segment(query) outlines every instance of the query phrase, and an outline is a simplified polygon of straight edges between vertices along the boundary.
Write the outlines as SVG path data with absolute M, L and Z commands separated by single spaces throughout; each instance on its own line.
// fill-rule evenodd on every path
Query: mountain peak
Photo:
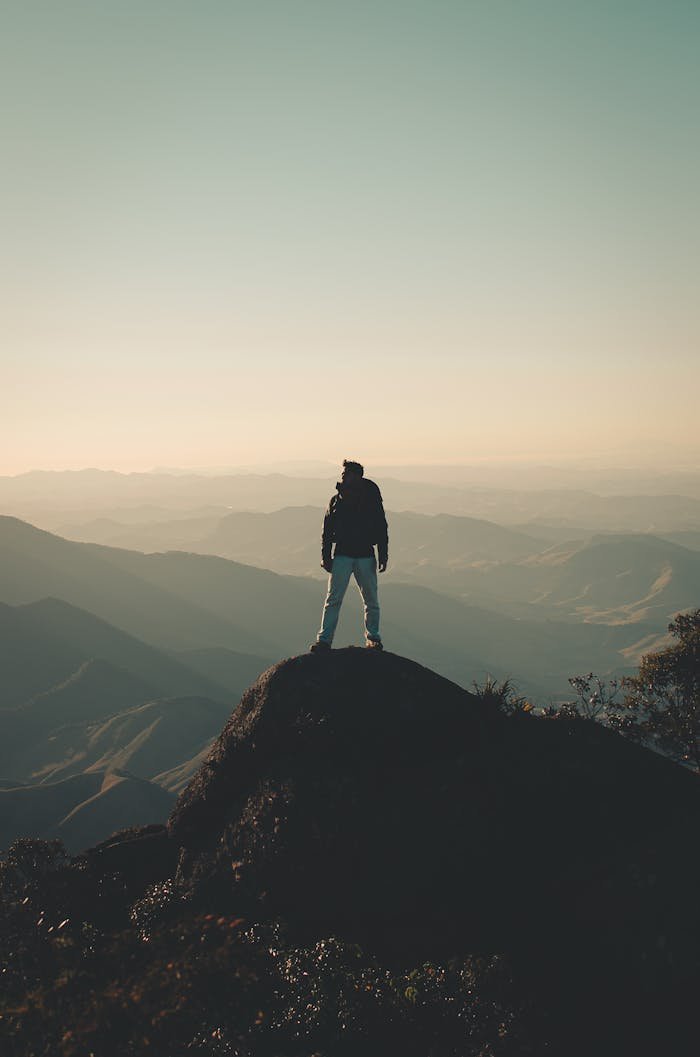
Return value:
M 350 648 L 288 659 L 267 670 L 245 693 L 210 754 L 176 803 L 169 821 L 170 836 L 183 848 L 180 877 L 194 899 L 205 877 L 205 906 L 214 890 L 223 904 L 253 915 L 281 916 L 307 934 L 333 933 L 361 942 L 424 954 L 460 949 L 498 949 L 498 943 L 554 941 L 562 928 L 585 937 L 592 926 L 602 941 L 625 899 L 635 943 L 654 942 L 644 931 L 653 915 L 636 903 L 649 898 L 649 892 L 630 892 L 630 877 L 638 868 L 658 876 L 654 912 L 673 919 L 672 891 L 679 876 L 693 876 L 692 851 L 678 836 L 697 810 L 694 776 L 596 724 L 524 716 L 508 718 L 448 680 L 399 655 Z M 622 795 L 633 807 L 622 828 L 613 805 Z

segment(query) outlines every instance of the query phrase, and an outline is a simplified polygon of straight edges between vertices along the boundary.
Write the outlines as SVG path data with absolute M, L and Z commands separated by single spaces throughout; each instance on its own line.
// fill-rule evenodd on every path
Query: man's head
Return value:
M 364 468 L 360 463 L 353 461 L 343 460 L 343 467 L 341 479 L 343 483 L 351 487 L 359 482 L 362 478 L 364 473 Z

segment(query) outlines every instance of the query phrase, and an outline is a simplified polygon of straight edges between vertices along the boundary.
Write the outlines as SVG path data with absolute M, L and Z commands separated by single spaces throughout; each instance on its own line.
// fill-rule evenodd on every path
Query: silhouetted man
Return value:
M 364 478 L 364 467 L 356 462 L 344 460 L 341 481 L 336 484 L 337 493 L 331 498 L 323 521 L 321 566 L 330 574 L 320 629 L 316 641 L 311 647 L 312 652 L 330 649 L 336 628 L 341 604 L 351 576 L 354 576 L 363 599 L 366 647 L 382 650 L 382 643 L 379 631 L 379 609 L 377 585 L 377 563 L 374 548 L 377 544 L 379 573 L 386 570 L 388 559 L 388 531 L 380 490 L 374 482 Z

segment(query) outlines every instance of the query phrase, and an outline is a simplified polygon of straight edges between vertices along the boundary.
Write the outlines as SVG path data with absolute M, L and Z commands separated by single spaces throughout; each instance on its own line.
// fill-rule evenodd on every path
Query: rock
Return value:
M 305 935 L 336 934 L 376 949 L 438 957 L 461 951 L 558 949 L 563 944 L 603 945 L 613 954 L 633 947 L 640 958 L 673 935 L 683 945 L 698 876 L 698 801 L 696 776 L 597 724 L 522 716 L 508 719 L 458 686 L 411 661 L 389 653 L 350 648 L 288 659 L 267 670 L 245 694 L 203 765 L 178 799 L 167 826 L 171 840 L 182 848 L 178 880 L 205 906 L 230 907 L 255 917 L 280 917 Z
M 122 875 L 134 891 L 140 892 L 148 886 L 171 877 L 177 868 L 178 852 L 177 846 L 169 839 L 166 827 L 160 824 L 153 824 L 146 826 L 136 826 L 116 832 L 111 837 L 86 851 L 84 857 L 92 870 L 104 873 L 116 873 Z

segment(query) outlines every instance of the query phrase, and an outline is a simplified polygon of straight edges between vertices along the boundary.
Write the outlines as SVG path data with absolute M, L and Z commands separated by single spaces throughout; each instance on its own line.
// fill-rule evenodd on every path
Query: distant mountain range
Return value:
M 695 606 L 700 596 L 700 553 L 650 535 L 608 535 L 558 544 L 522 559 L 472 567 L 454 565 L 448 568 L 432 562 L 412 569 L 411 579 L 428 584 L 436 589 L 497 611 L 531 619 L 535 614 L 550 620 L 583 621 L 608 624 L 651 623 L 662 629 L 676 612 Z
M 695 541 L 693 533 L 679 533 L 677 543 L 648 534 L 609 534 L 562 539 L 562 530 L 553 530 L 554 542 L 542 538 L 542 529 L 533 534 L 472 518 L 408 513 L 390 513 L 390 578 L 418 584 L 515 617 L 616 623 L 652 621 L 663 627 L 675 612 L 694 605 L 700 596 L 700 553 L 680 545 L 684 540 Z M 217 520 L 204 537 L 182 540 L 188 550 L 218 555 L 291 574 L 322 575 L 319 565 L 319 531 L 322 515 L 320 508 L 296 507 L 269 513 L 233 513 Z M 112 522 L 106 535 L 146 550 L 167 544 L 173 530 L 184 536 L 188 523 L 180 521 L 116 529 Z M 193 538 L 202 528 L 201 522 L 191 523 Z M 91 525 L 85 525 L 81 534 L 90 536 Z M 93 525 L 100 536 L 105 525 Z
M 158 650 L 157 665 L 163 666 L 162 650 L 198 650 L 200 661 L 220 654 L 207 654 L 209 650 L 233 649 L 271 658 L 304 652 L 316 634 L 324 592 L 322 584 L 308 578 L 284 576 L 217 557 L 175 552 L 145 555 L 137 552 L 67 541 L 11 518 L 0 518 L 0 597 L 17 604 L 30 602 L 51 592 L 146 641 Z M 634 649 L 663 634 L 666 622 L 647 623 L 640 621 L 612 627 L 561 620 L 544 622 L 550 611 L 528 621 L 465 603 L 464 599 L 419 584 L 382 580 L 383 621 L 387 640 L 399 650 L 437 668 L 464 685 L 490 672 L 499 676 L 517 675 L 531 692 L 544 695 L 566 692 L 566 676 L 595 667 L 607 671 L 634 663 Z M 129 643 L 131 651 L 140 649 L 140 669 L 98 649 L 100 621 L 88 630 L 85 615 L 71 610 L 59 627 L 60 636 L 73 627 L 82 644 L 95 640 L 87 656 L 104 657 L 148 680 L 154 655 L 143 654 L 144 644 Z M 360 640 L 359 598 L 353 589 L 344 606 L 337 635 L 338 645 Z M 193 686 L 191 667 L 188 680 L 164 687 L 166 694 L 200 694 L 217 699 L 221 692 L 198 681 Z M 74 664 L 58 674 L 65 679 L 78 666 Z M 61 603 L 42 602 L 42 607 L 60 608 Z M 457 584 L 458 569 L 449 572 Z
M 294 649 L 306 644 L 308 633 L 293 633 L 305 617 L 307 629 L 318 621 L 317 586 L 303 579 L 296 580 L 214 557 L 182 553 L 146 555 L 134 551 L 76 543 L 45 532 L 13 518 L 0 517 L 0 600 L 14 604 L 30 602 L 52 595 L 89 611 L 154 645 L 175 649 L 221 647 L 264 656 L 279 656 L 282 638 Z
M 35 472 L 0 478 L 0 507 L 7 512 L 52 529 L 100 517 L 124 520 L 119 512 L 129 510 L 129 520 L 165 520 L 173 516 L 207 516 L 212 507 L 240 511 L 274 511 L 289 505 L 324 507 L 334 488 L 335 470 L 324 477 L 263 473 L 211 475 L 190 473 L 120 473 L 93 469 L 74 472 Z M 380 472 L 377 476 L 388 510 L 437 514 L 442 513 L 479 518 L 504 524 L 564 525 L 590 531 L 648 532 L 700 531 L 700 487 L 697 473 L 671 475 L 644 482 L 663 490 L 661 494 L 635 493 L 613 489 L 602 494 L 579 485 L 580 476 L 571 477 L 572 487 L 561 487 L 567 476 L 548 476 L 558 486 L 529 488 L 519 483 L 518 473 L 511 474 L 509 487 L 494 485 L 487 472 L 461 485 L 455 475 L 438 475 L 434 480 L 406 479 L 398 467 L 394 476 Z M 679 491 L 687 486 L 689 495 Z
M 148 551 L 169 549 L 176 538 L 181 548 L 201 553 L 214 554 L 292 575 L 323 575 L 319 563 L 323 509 L 317 506 L 288 507 L 272 512 L 235 512 L 206 524 L 200 519 L 135 526 L 119 525 L 115 522 L 96 522 L 66 528 L 67 537 Z M 392 568 L 406 569 L 431 559 L 445 565 L 509 559 L 526 556 L 542 549 L 542 541 L 535 536 L 479 519 L 455 516 L 389 512 Z
M 0 798 L 6 842 L 19 835 L 64 835 L 72 848 L 104 838 L 118 826 L 164 819 L 174 793 L 185 787 L 244 688 L 275 658 L 305 653 L 318 627 L 325 586 L 317 578 L 284 575 L 215 555 L 177 552 L 147 554 L 111 546 L 69 541 L 11 517 L 0 517 Z M 526 534 L 473 519 L 402 514 L 392 517 L 393 573 L 383 578 L 381 590 L 383 629 L 389 646 L 467 687 L 488 675 L 515 678 L 522 690 L 540 702 L 567 695 L 567 677 L 593 669 L 603 674 L 633 670 L 641 654 L 662 643 L 669 611 L 694 604 L 700 585 L 700 554 L 649 536 L 608 536 L 554 546 Z M 307 540 L 312 521 L 319 528 L 319 509 L 301 507 L 265 515 L 228 515 L 214 525 L 209 544 L 260 558 L 281 539 L 279 561 L 304 561 L 319 542 Z M 361 642 L 361 604 L 353 588 L 343 608 L 335 645 Z

